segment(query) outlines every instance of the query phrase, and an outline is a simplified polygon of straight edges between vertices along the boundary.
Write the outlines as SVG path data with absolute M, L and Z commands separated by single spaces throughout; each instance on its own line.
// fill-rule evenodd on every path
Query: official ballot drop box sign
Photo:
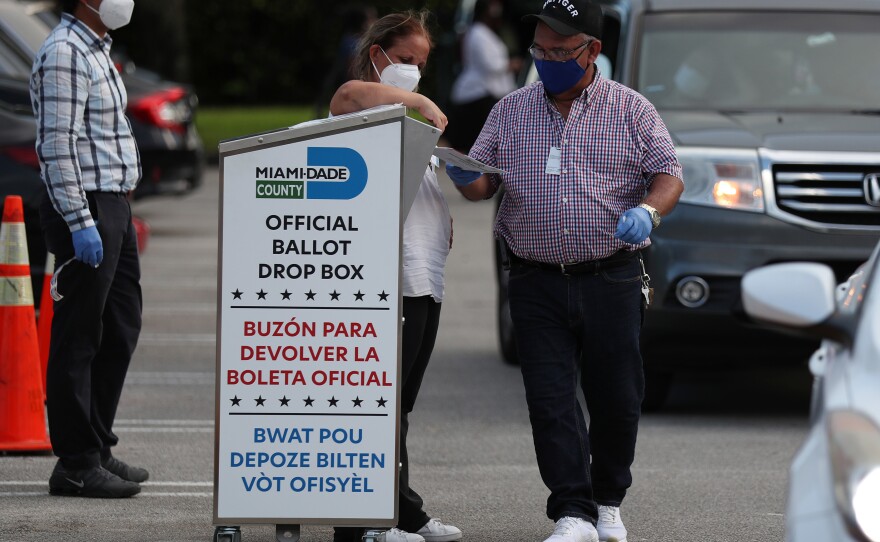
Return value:
M 221 184 L 217 359 L 214 519 L 216 524 L 268 523 L 390 526 L 396 524 L 397 497 L 401 299 L 400 295 L 402 226 L 440 132 L 406 116 L 403 106 L 389 106 L 220 143 Z

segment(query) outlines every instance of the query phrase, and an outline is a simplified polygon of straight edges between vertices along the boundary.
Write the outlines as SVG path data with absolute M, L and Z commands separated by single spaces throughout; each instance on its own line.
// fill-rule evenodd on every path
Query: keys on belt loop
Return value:
M 653 288 L 650 287 L 650 277 L 647 273 L 641 253 L 638 257 L 641 269 L 641 283 L 642 281 L 641 292 L 645 300 L 645 307 L 650 306 L 653 300 Z

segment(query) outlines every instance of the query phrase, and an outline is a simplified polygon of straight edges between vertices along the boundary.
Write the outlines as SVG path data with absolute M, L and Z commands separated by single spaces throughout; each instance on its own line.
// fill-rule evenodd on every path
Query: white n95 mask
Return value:
M 384 68 L 381 75 L 373 62 L 374 69 L 380 77 L 380 82 L 384 84 L 412 92 L 417 88 L 420 77 L 420 73 L 418 67 L 414 65 L 397 63 L 393 63 L 384 50 L 380 47 L 383 53 L 391 64 Z
M 134 6 L 134 0 L 103 0 L 97 10 L 86 3 L 85 6 L 98 14 L 103 24 L 110 30 L 115 30 L 124 26 L 130 22 Z

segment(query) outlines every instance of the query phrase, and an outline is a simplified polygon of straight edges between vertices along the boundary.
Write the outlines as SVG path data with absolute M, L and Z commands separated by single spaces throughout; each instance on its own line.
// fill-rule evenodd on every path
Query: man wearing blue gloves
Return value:
M 136 186 L 141 174 L 140 156 L 125 112 L 127 95 L 109 54 L 112 41 L 107 32 L 127 24 L 134 8 L 134 0 L 61 0 L 62 20 L 44 43 L 35 60 L 31 78 L 31 97 L 37 123 L 37 152 L 47 193 L 39 212 L 47 246 L 57 259 L 52 293 L 55 300 L 47 375 L 47 405 L 51 444 L 59 459 L 48 482 L 50 494 L 108 498 L 130 497 L 140 491 L 140 483 L 148 478 L 148 472 L 115 459 L 110 450 L 119 441 L 112 428 L 127 370 L 140 333 L 142 301 L 136 236 L 127 195 Z
M 619 508 L 630 485 L 644 383 L 639 337 L 646 300 L 639 250 L 649 244 L 649 234 L 673 208 L 683 190 L 682 173 L 671 138 L 653 106 L 634 90 L 602 77 L 594 64 L 601 50 L 602 9 L 591 0 L 546 0 L 540 14 L 526 17 L 538 20 L 530 52 L 542 81 L 509 94 L 494 107 L 470 153 L 472 158 L 505 171 L 502 175 L 476 173 L 447 165 L 447 173 L 464 196 L 473 200 L 490 198 L 503 183 L 506 191 L 497 216 L 494 234 L 506 246 L 510 264 L 509 299 L 539 469 L 548 488 L 547 515 L 557 526 L 546 542 L 626 541 L 627 534 Z M 577 400 L 578 370 L 590 420 L 589 430 Z

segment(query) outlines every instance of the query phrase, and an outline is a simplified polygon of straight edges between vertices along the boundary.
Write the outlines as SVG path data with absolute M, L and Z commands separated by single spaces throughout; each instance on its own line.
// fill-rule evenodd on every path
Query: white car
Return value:
M 833 541 L 880 542 L 880 247 L 879 243 L 869 260 L 844 283 L 836 286 L 833 272 L 825 265 L 813 263 L 787 263 L 757 268 L 742 278 L 742 297 L 746 312 L 755 320 L 788 331 L 823 339 L 821 347 L 811 357 L 809 367 L 815 378 L 811 406 L 811 427 L 806 440 L 791 464 L 786 519 L 786 542 Z

